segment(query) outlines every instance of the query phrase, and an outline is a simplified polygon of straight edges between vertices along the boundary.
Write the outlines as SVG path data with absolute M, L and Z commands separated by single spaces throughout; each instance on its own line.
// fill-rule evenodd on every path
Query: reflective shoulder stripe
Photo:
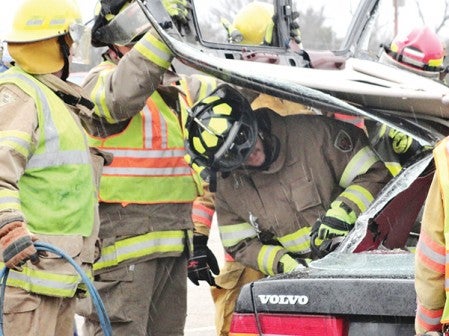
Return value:
M 140 235 L 115 242 L 115 244 L 104 247 L 101 253 L 101 257 L 94 265 L 94 270 L 104 269 L 103 268 L 115 266 L 125 261 L 142 257 L 154 254 L 175 253 L 182 253 L 185 245 L 185 232 L 182 230 L 176 230 L 174 231 L 162 231 L 150 232 L 146 234 Z
M 369 146 L 365 146 L 365 147 L 358 151 L 349 162 L 344 171 L 341 177 L 339 184 L 341 187 L 346 188 L 350 185 L 356 176 L 366 173 L 371 166 L 379 160 L 377 155 Z
M 310 227 L 304 227 L 294 232 L 277 238 L 284 248 L 291 252 L 296 253 L 304 254 L 310 252 L 310 240 L 309 236 L 311 229 Z
M 257 233 L 252 225 L 246 222 L 242 223 L 229 225 L 219 225 L 219 230 L 221 239 L 224 247 L 231 247 L 248 238 L 252 238 L 257 237 Z
M 279 246 L 267 245 L 263 245 L 260 250 L 257 257 L 258 267 L 261 272 L 268 275 L 274 275 L 277 273 L 274 269 L 278 267 L 274 263 L 277 253 L 282 251 L 284 249 Z

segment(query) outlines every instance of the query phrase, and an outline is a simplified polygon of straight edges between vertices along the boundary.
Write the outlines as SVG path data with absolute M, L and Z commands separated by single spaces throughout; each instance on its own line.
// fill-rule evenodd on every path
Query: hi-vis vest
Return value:
M 192 170 L 184 158 L 185 152 L 182 131 L 178 117 L 166 104 L 156 90 L 147 100 L 143 110 L 132 118 L 128 126 L 121 133 L 105 138 L 91 137 L 91 144 L 112 153 L 114 157 L 111 165 L 104 167 L 100 185 L 100 198 L 101 202 L 126 204 L 129 203 L 143 204 L 166 203 L 190 203 L 197 197 L 200 184 L 195 180 Z
M 26 219 L 30 232 L 51 235 L 76 235 L 89 236 L 92 232 L 94 221 L 94 210 L 96 202 L 93 174 L 87 142 L 85 135 L 65 105 L 50 89 L 16 66 L 0 75 L 0 84 L 11 83 L 16 85 L 33 98 L 36 105 L 40 132 L 37 148 L 31 153 L 31 139 L 29 135 L 21 132 L 0 132 L 0 142 L 6 142 L 25 157 L 30 157 L 19 183 L 19 192 L 0 190 L 0 211 L 11 209 L 22 211 Z M 6 284 L 40 294 L 62 297 L 73 297 L 81 281 L 79 275 L 57 274 L 49 271 L 33 269 L 25 266 L 22 272 L 11 271 Z

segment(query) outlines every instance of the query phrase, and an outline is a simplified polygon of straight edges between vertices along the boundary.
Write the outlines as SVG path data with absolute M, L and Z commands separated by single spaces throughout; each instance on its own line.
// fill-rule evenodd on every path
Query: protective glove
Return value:
M 288 254 L 284 254 L 281 258 L 278 265 L 278 273 L 290 273 L 290 272 L 302 270 L 308 267 L 309 260 L 302 258 L 295 258 Z
M 300 29 L 299 20 L 299 13 L 297 12 L 293 12 L 292 15 L 292 21 L 290 24 L 290 35 L 295 42 L 299 45 L 301 45 L 302 41 Z
M 37 264 L 39 261 L 39 254 L 33 244 L 34 238 L 27 229 L 25 223 L 22 221 L 14 221 L 4 224 L 0 229 L 0 246 L 3 252 L 3 257 L 6 267 L 21 271 L 21 267 L 27 260 L 31 260 L 32 264 Z
M 236 28 L 225 18 L 221 18 L 221 22 L 223 26 L 226 30 L 229 44 L 230 43 L 241 43 L 243 40 L 243 36 L 241 32 Z
M 187 25 L 189 20 L 189 10 L 191 7 L 189 1 L 190 0 L 162 0 L 162 3 L 167 12 L 174 21 L 181 24 L 182 25 Z
M 188 277 L 194 284 L 198 286 L 200 281 L 205 281 L 211 286 L 216 286 L 214 278 L 212 274 L 219 275 L 219 267 L 216 259 L 214 255 L 211 250 L 207 247 L 207 243 L 208 237 L 204 235 L 200 235 L 196 234 L 193 238 L 193 242 L 194 250 L 193 256 L 189 259 L 188 264 Z
M 356 220 L 356 216 L 353 210 L 352 210 L 345 204 L 342 202 L 336 201 L 331 204 L 331 208 L 326 213 L 326 215 L 318 219 L 313 226 L 310 234 L 311 240 L 311 248 L 313 252 L 317 257 L 321 258 L 335 249 L 341 241 L 343 239 L 335 239 L 338 237 L 345 237 L 353 227 Z

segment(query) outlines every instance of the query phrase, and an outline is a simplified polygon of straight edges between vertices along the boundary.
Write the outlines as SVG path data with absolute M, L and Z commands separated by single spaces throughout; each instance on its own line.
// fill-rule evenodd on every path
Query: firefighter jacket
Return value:
M 160 257 L 179 256 L 184 252 L 192 227 L 192 203 L 202 191 L 199 179 L 185 161 L 181 111 L 202 92 L 210 92 L 200 82 L 201 77 L 181 78 L 167 71 L 172 58 L 168 48 L 149 32 L 116 64 L 106 61 L 92 70 L 86 79 L 85 86 L 96 106 L 87 127 L 92 144 L 114 155 L 112 164 L 103 171 L 100 187 L 100 235 L 103 245 L 101 258 L 93 267 L 98 272 L 123 263 L 131 263 Z M 186 95 L 183 88 L 190 88 Z M 181 81 L 185 82 L 182 86 L 176 85 Z
M 263 123 L 279 141 L 279 155 L 267 170 L 243 169 L 236 170 L 228 176 L 221 176 L 217 181 L 216 204 L 217 217 L 221 238 L 225 248 L 237 261 L 270 275 L 277 274 L 279 260 L 284 254 L 289 253 L 306 257 L 310 252 L 310 244 L 309 235 L 311 227 L 319 216 L 323 215 L 333 200 L 342 201 L 358 215 L 366 209 L 391 176 L 385 166 L 371 148 L 363 131 L 347 123 L 321 116 L 294 115 L 282 117 L 272 112 L 263 113 L 255 111 L 259 125 L 262 118 L 266 119 Z
M 75 85 L 67 83 L 52 75 L 30 75 L 15 66 L 0 75 L 0 143 L 1 166 L 0 189 L 0 220 L 4 223 L 8 223 L 10 218 L 23 218 L 30 232 L 36 235 L 38 239 L 48 242 L 63 250 L 81 265 L 90 265 L 94 262 L 95 242 L 98 231 L 98 219 L 94 172 L 85 134 L 76 114 L 90 112 L 85 106 L 65 104 L 55 92 L 63 92 L 77 98 L 81 98 L 81 89 Z M 8 278 L 8 285 L 22 288 L 27 291 L 39 294 L 62 297 L 74 297 L 82 280 L 70 264 L 56 256 L 42 258 L 38 265 L 26 264 L 22 272 L 11 271 Z M 103 162 L 95 160 L 100 170 Z
M 449 231 L 449 194 L 449 161 L 448 138 L 445 138 L 434 150 L 434 156 L 436 171 L 425 202 L 420 234 L 415 255 L 415 286 L 417 297 L 417 309 L 415 321 L 416 333 L 421 334 L 430 331 L 441 331 L 443 324 L 449 324 L 449 312 L 448 289 L 449 275 L 448 271 Z

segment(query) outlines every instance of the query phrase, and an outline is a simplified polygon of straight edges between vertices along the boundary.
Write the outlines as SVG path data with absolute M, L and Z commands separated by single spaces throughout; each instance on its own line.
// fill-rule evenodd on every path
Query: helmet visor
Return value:
M 92 64 L 91 53 L 91 28 L 85 25 L 75 23 L 69 26 L 69 34 L 73 41 L 73 45 L 71 47 L 71 62 L 75 63 L 87 65 Z
M 131 44 L 137 37 L 148 31 L 151 26 L 151 24 L 137 2 L 133 2 L 123 10 L 116 15 L 107 25 L 99 29 L 96 33 L 95 38 L 106 44 L 127 45 Z
M 222 172 L 229 172 L 242 166 L 252 151 L 257 139 L 257 130 L 243 123 L 235 123 L 229 133 L 225 142 L 217 152 L 214 159 L 216 169 Z

